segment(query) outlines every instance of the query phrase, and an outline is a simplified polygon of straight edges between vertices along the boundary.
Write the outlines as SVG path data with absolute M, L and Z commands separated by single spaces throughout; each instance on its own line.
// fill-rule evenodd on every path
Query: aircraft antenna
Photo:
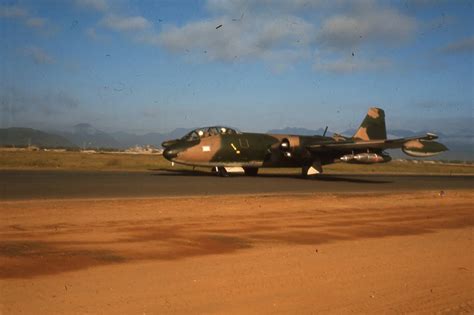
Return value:
M 324 131 L 323 136 L 323 138 L 326 134 L 328 129 L 328 127 L 327 125 Z

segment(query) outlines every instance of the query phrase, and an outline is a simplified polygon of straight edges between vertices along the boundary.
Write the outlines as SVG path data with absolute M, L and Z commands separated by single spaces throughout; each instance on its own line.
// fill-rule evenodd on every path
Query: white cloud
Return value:
M 29 18 L 25 21 L 26 25 L 27 25 L 34 28 L 41 28 L 45 26 L 47 22 L 47 20 L 43 18 L 36 17 L 33 17 Z
M 101 20 L 100 24 L 110 29 L 117 31 L 141 31 L 150 28 L 152 25 L 147 19 L 141 16 L 121 16 L 112 14 L 106 16 Z
M 27 26 L 41 31 L 41 33 L 46 34 L 53 33 L 56 29 L 49 23 L 48 19 L 32 15 L 26 8 L 19 6 L 0 6 L 0 17 L 11 18 L 23 23 Z
M 90 38 L 96 40 L 98 38 L 97 33 L 95 28 L 91 27 L 90 27 L 85 30 L 85 34 Z
M 104 36 L 101 35 L 97 33 L 97 30 L 93 27 L 88 27 L 90 28 L 86 28 L 84 32 L 86 35 L 88 37 L 93 40 L 99 41 L 104 39 Z
M 469 37 L 461 39 L 448 44 L 441 48 L 441 52 L 448 54 L 470 53 L 472 54 L 474 51 L 474 36 Z
M 329 18 L 322 23 L 321 31 L 319 32 L 318 37 L 322 44 L 332 48 L 343 48 L 353 47 L 365 43 L 398 43 L 408 39 L 414 34 L 417 26 L 416 20 L 408 16 L 401 14 L 396 10 L 391 8 L 380 8 L 371 6 L 363 10 L 356 10 L 350 14 L 336 15 Z
M 342 55 L 356 46 L 363 45 L 366 52 L 370 54 L 373 46 L 402 43 L 414 35 L 418 27 L 417 20 L 402 13 L 390 6 L 380 4 L 372 0 L 297 0 L 293 1 L 275 0 L 206 0 L 210 17 L 191 21 L 182 25 L 162 24 L 159 32 L 154 28 L 152 23 L 142 16 L 133 16 L 110 14 L 103 16 L 98 25 L 119 32 L 127 33 L 129 38 L 138 42 L 160 46 L 173 53 L 181 54 L 186 60 L 212 62 L 263 61 L 278 73 L 303 60 L 311 60 L 311 51 L 324 51 L 312 68 L 316 70 L 344 73 L 359 71 L 372 71 L 389 68 L 391 64 L 389 60 L 379 58 L 371 61 L 345 59 Z M 86 35 L 93 39 L 97 39 L 97 33 L 95 28 L 86 29 Z
M 28 12 L 27 9 L 19 6 L 14 5 L 8 6 L 10 5 L 1 5 L 0 8 L 0 17 L 13 18 L 23 18 L 28 16 Z
M 373 0 L 338 0 L 334 1 L 314 0 L 297 0 L 293 1 L 275 0 L 207 0 L 207 6 L 213 17 L 188 23 L 181 26 L 166 25 L 160 34 L 151 33 L 138 35 L 138 40 L 162 46 L 173 52 L 196 56 L 209 61 L 214 60 L 228 62 L 245 59 L 263 60 L 274 65 L 276 69 L 283 69 L 292 64 L 309 58 L 310 52 L 316 50 L 331 51 L 333 55 L 324 54 L 314 66 L 314 69 L 342 73 L 358 71 L 370 71 L 388 68 L 390 64 L 389 60 L 365 61 L 361 60 L 353 61 L 342 58 L 341 54 L 349 49 L 363 44 L 369 53 L 372 47 L 380 44 L 389 45 L 400 44 L 409 39 L 415 34 L 418 26 L 416 19 L 402 13 L 393 7 L 381 5 Z
M 391 61 L 384 59 L 373 59 L 371 60 L 355 58 L 343 58 L 334 60 L 330 60 L 318 58 L 313 66 L 313 70 L 320 71 L 330 72 L 338 74 L 345 74 L 358 72 L 363 71 L 378 71 L 386 69 L 391 67 Z
M 210 60 L 231 61 L 237 58 L 242 58 L 279 59 L 278 55 L 304 56 L 302 52 L 308 49 L 309 44 L 313 41 L 315 32 L 313 25 L 298 17 L 287 15 L 274 17 L 254 16 L 246 17 L 245 22 L 233 21 L 231 17 L 225 16 L 189 23 L 181 27 L 171 26 L 158 35 L 154 37 L 152 43 L 160 44 L 170 51 L 183 52 L 192 52 L 205 53 L 205 57 Z M 223 26 L 216 29 L 219 24 Z
M 250 4 L 250 6 L 254 3 L 256 2 L 252 1 L 238 0 L 231 1 L 233 0 L 208 0 L 206 6 L 207 4 L 208 9 L 221 12 L 234 12 L 236 13 L 236 15 L 239 10 L 246 9 Z
M 344 3 L 351 2 L 355 2 L 352 0 L 334 0 L 330 1 L 324 0 L 294 0 L 290 1 L 286 0 L 207 0 L 207 8 L 212 11 L 217 12 L 221 12 L 239 17 L 242 12 L 254 12 L 263 13 L 271 11 L 274 14 L 278 14 L 291 12 L 304 11 L 311 9 L 320 8 L 337 7 Z
M 270 50 L 264 53 L 261 58 L 269 65 L 271 70 L 275 73 L 281 73 L 287 70 L 292 67 L 292 65 L 302 60 L 310 59 L 310 53 L 309 49 L 291 50 L 293 49 L 281 49 L 276 51 Z
M 107 1 L 105 0 L 76 0 L 76 5 L 77 5 L 84 8 L 91 9 L 97 11 L 106 11 L 108 8 L 109 7 Z
M 55 62 L 54 58 L 45 52 L 45 51 L 38 47 L 34 46 L 29 46 L 24 49 L 24 54 L 29 57 L 37 64 L 51 64 Z

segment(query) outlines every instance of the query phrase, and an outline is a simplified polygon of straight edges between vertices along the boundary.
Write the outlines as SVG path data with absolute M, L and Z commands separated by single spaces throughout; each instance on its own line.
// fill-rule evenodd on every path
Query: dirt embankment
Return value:
M 442 196 L 437 192 L 418 192 L 410 194 L 363 194 L 342 195 L 326 194 L 289 196 L 231 196 L 129 200 L 60 200 L 0 202 L 0 310 L 2 314 L 33 313 L 38 314 L 129 313 L 150 314 L 177 313 L 379 313 L 422 312 L 474 313 L 473 195 L 473 191 L 448 191 Z

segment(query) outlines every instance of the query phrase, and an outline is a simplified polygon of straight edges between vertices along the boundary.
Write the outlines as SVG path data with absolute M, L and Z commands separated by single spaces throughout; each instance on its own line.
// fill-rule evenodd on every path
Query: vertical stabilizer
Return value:
M 385 115 L 383 109 L 373 107 L 369 109 L 369 110 L 365 118 L 359 128 L 356 132 L 353 137 L 355 139 L 368 141 L 369 140 L 377 140 L 386 139 Z

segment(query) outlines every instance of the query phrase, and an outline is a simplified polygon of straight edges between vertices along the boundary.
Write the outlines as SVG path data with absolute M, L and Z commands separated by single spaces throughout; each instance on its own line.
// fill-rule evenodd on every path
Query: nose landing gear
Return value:
M 218 176 L 223 177 L 228 177 L 230 176 L 226 169 L 223 167 L 213 167 L 212 170 L 212 172 L 217 174 Z

